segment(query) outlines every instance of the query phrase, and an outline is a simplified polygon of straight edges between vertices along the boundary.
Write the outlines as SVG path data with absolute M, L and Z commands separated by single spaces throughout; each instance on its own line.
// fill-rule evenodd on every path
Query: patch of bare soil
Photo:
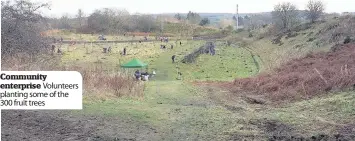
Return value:
M 6 141 L 70 141 L 74 140 L 79 141 L 111 141 L 115 140 L 124 141 L 147 140 L 160 140 L 158 133 L 155 129 L 146 125 L 139 124 L 135 121 L 122 119 L 93 116 L 70 116 L 67 112 L 61 111 L 29 111 L 21 110 L 17 111 L 11 110 L 2 110 L 1 140 Z
M 354 131 L 353 131 L 348 128 L 355 128 L 355 126 L 353 125 L 349 125 L 340 130 L 338 134 L 330 135 L 324 134 L 308 135 L 300 134 L 289 125 L 284 124 L 278 121 L 274 120 L 262 119 L 264 120 L 254 120 L 250 121 L 250 125 L 251 124 L 258 126 L 258 128 L 262 129 L 262 130 L 269 141 L 301 141 L 299 140 L 308 141 L 351 141 L 355 140 L 355 136 Z

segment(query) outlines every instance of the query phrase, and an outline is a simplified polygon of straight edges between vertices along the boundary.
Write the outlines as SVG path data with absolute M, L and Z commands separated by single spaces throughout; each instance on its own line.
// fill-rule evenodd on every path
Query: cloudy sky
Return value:
M 236 9 L 236 4 L 239 4 L 239 9 L 240 13 L 248 13 L 263 12 L 267 12 L 272 10 L 274 5 L 280 2 L 284 2 L 286 1 L 294 3 L 300 9 L 304 9 L 305 6 L 308 0 L 32 0 L 39 2 L 49 2 L 51 5 L 51 11 L 44 11 L 44 15 L 45 14 L 49 16 L 59 16 L 65 13 L 72 15 L 76 13 L 78 9 L 83 9 L 84 12 L 88 14 L 92 12 L 96 9 L 103 8 L 111 8 L 109 7 L 122 8 L 127 10 L 131 13 L 148 13 L 152 14 L 161 13 L 185 13 L 189 11 L 197 12 L 210 13 L 235 13 Z M 322 0 L 326 5 L 326 12 L 355 12 L 355 0 Z

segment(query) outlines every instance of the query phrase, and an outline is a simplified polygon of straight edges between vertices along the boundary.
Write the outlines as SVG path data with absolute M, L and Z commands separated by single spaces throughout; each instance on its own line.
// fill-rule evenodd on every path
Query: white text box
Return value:
M 73 71 L 1 71 L 0 76 L 0 105 L 1 109 L 82 109 L 82 76 L 79 72 Z

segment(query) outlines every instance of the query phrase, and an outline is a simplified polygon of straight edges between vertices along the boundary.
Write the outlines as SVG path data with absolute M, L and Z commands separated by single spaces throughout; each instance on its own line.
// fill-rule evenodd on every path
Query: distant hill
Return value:
M 221 19 L 232 19 L 235 14 L 236 13 L 197 13 L 203 18 L 208 18 L 210 20 L 210 24 L 215 25 L 213 24 L 217 24 L 219 23 Z M 242 17 L 247 16 L 245 15 L 251 16 L 249 15 L 262 14 L 271 14 L 271 12 L 264 12 L 262 13 L 239 13 L 239 16 Z M 176 14 L 178 13 L 161 13 L 163 14 L 154 14 L 155 18 L 156 17 L 160 15 L 167 16 L 172 16 L 172 17 Z M 187 13 L 180 13 L 178 14 L 182 14 L 181 15 L 186 17 L 187 15 Z
M 221 19 L 227 19 L 225 20 L 233 19 L 233 16 L 235 16 L 235 13 L 197 13 L 203 18 L 208 18 L 210 20 L 210 24 L 212 25 L 216 25 L 220 23 Z M 256 15 L 260 15 L 271 16 L 271 12 L 262 12 L 258 13 L 239 13 L 239 16 L 242 17 Z M 299 15 L 301 20 L 305 20 L 306 18 L 306 11 L 304 10 L 298 10 Z M 154 14 L 155 17 L 161 15 L 165 16 L 174 17 L 175 14 L 178 14 L 176 13 L 163 13 L 161 14 Z M 181 15 L 186 17 L 187 15 L 187 13 L 178 13 L 181 14 Z

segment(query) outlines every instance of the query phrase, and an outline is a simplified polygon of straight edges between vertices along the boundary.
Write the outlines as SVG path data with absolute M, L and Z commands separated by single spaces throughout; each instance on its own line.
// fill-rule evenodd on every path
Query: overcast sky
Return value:
M 116 8 L 122 8 L 127 10 L 131 13 L 148 13 L 152 14 L 163 13 L 186 13 L 190 11 L 202 13 L 235 13 L 236 9 L 236 4 L 239 4 L 239 13 L 246 13 L 267 12 L 272 11 L 274 5 L 280 2 L 288 1 L 294 3 L 299 9 L 303 10 L 308 0 L 32 0 L 39 2 L 47 2 L 51 3 L 51 11 L 45 11 L 44 14 L 50 16 L 59 16 L 65 13 L 72 15 L 76 13 L 79 8 L 83 10 L 87 14 L 92 13 L 95 9 L 115 7 Z M 322 0 L 326 5 L 326 12 L 355 12 L 355 0 Z

